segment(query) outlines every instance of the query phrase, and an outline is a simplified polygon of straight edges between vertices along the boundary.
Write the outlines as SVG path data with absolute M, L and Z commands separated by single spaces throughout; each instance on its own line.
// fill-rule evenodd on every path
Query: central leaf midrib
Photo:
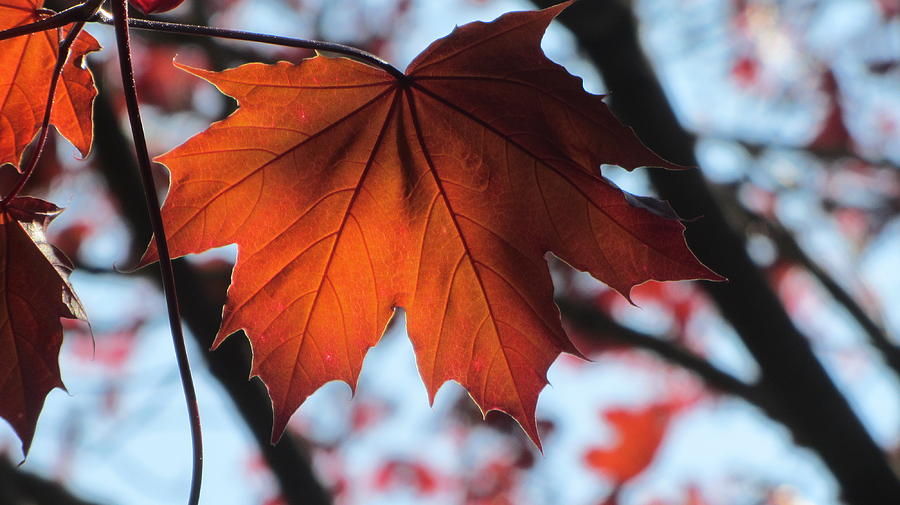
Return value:
M 411 89 L 407 88 L 406 95 L 416 135 L 429 169 L 436 184 L 438 192 L 443 200 L 451 217 L 467 258 L 476 278 L 490 318 L 493 329 L 498 341 L 498 346 L 502 353 L 507 366 L 507 371 L 512 379 L 512 367 L 503 345 L 493 308 L 480 272 L 477 266 L 470 247 L 466 239 L 446 191 L 428 150 L 425 141 Z M 517 382 L 513 377 L 512 382 L 520 404 L 524 409 L 525 403 Z M 435 382 L 437 350 L 432 360 L 432 368 L 431 387 L 435 388 Z M 479 335 L 475 334 L 472 339 L 477 339 Z M 442 327 L 439 336 L 444 333 Z M 480 399 L 485 402 L 485 397 Z

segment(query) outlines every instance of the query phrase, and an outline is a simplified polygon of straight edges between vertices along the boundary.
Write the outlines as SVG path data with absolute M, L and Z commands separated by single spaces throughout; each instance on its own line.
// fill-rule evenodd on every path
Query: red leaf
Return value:
M 651 464 L 664 437 L 673 414 L 684 405 L 681 401 L 669 401 L 634 410 L 628 409 L 609 409 L 602 415 L 614 428 L 618 434 L 616 441 L 610 446 L 592 448 L 585 453 L 584 460 L 587 466 L 613 481 L 616 486 L 624 484 L 641 473 Z
M 349 59 L 317 57 L 295 64 L 250 64 L 222 72 L 188 69 L 239 101 L 240 110 L 159 159 L 172 170 L 172 185 L 163 212 L 174 257 L 237 242 L 238 259 L 215 346 L 240 329 L 250 337 L 254 355 L 253 370 L 267 385 L 276 411 L 273 438 L 278 439 L 293 411 L 319 386 L 337 378 L 355 386 L 366 351 L 377 342 L 396 307 L 404 307 L 419 369 L 431 398 L 445 381 L 454 380 L 465 386 L 483 411 L 500 410 L 512 415 L 538 444 L 534 410 L 550 364 L 562 352 L 577 353 L 561 327 L 545 258 L 548 251 L 624 293 L 648 279 L 717 278 L 686 249 L 680 221 L 659 215 L 667 206 L 625 194 L 598 174 L 599 164 L 675 166 L 657 157 L 613 117 L 601 97 L 584 92 L 580 80 L 546 58 L 540 50 L 541 34 L 567 3 L 543 11 L 510 13 L 490 23 L 470 23 L 437 41 L 414 60 L 403 80 Z M 141 264 L 157 259 L 152 243 Z
M 741 87 L 749 87 L 757 83 L 759 75 L 759 63 L 755 58 L 744 56 L 737 59 L 731 70 L 731 75 Z
M 59 43 L 59 33 L 54 29 L 0 41 L 0 164 L 9 163 L 18 166 L 25 148 L 39 129 L 44 114 L 52 73 L 56 62 Z M 82 32 L 73 44 L 56 92 L 50 123 L 85 156 L 89 153 L 93 135 L 92 104 L 97 92 L 90 71 L 82 67 L 85 54 L 101 49 L 98 43 L 90 34 Z M 43 6 L 41 0 L 6 0 L 0 6 L 0 30 L 31 23 L 47 16 L 38 10 Z
M 45 231 L 50 222 L 62 210 L 47 202 L 32 198 L 16 198 L 4 209 L 0 210 L 0 319 L 4 322 L 0 327 L 0 415 L 10 423 L 22 440 L 23 450 L 27 455 L 34 432 L 37 419 L 47 394 L 55 387 L 64 387 L 60 376 L 58 358 L 62 337 L 60 318 L 85 319 L 85 314 L 68 281 L 71 265 L 64 255 L 46 241 Z
M 852 147 L 852 139 L 845 125 L 843 118 L 843 110 L 840 100 L 840 90 L 836 78 L 831 70 L 827 70 L 823 75 L 823 91 L 826 95 L 828 111 L 817 134 L 809 144 L 809 148 L 827 151 L 844 150 Z
M 129 3 L 139 9 L 145 14 L 160 13 L 172 10 L 179 6 L 185 0 L 129 0 Z
M 181 71 L 172 65 L 173 52 L 171 47 L 167 45 L 144 45 L 133 48 L 136 86 L 140 91 L 141 104 L 151 104 L 160 108 L 167 112 L 173 112 L 191 108 L 191 101 L 197 82 L 193 77 Z M 192 50 L 190 46 L 179 48 L 179 61 L 200 65 L 205 65 L 208 60 L 203 52 L 198 50 Z
M 400 485 L 413 488 L 419 495 L 429 495 L 435 493 L 439 486 L 439 476 L 427 466 L 418 462 L 409 462 L 397 460 L 392 460 L 382 464 L 375 474 L 374 485 L 377 490 L 385 491 L 395 486 Z

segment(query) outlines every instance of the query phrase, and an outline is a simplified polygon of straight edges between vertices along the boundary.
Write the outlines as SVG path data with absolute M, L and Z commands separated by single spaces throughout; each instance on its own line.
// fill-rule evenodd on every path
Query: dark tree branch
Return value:
M 89 5 L 92 3 L 96 4 L 96 2 L 85 2 L 48 17 L 32 23 L 15 27 L 0 31 L 0 41 L 16 37 L 62 27 L 73 22 L 82 21 L 86 20 L 89 16 L 93 15 L 96 5 Z
M 848 292 L 823 269 L 810 258 L 808 254 L 801 248 L 792 234 L 778 223 L 770 223 L 776 240 L 782 250 L 790 257 L 795 259 L 810 272 L 826 289 L 835 300 L 843 305 L 869 336 L 872 345 L 879 350 L 896 373 L 900 376 L 900 348 L 892 343 L 883 330 L 865 311 Z
M 702 283 L 725 317 L 732 324 L 762 369 L 760 387 L 778 408 L 772 411 L 791 431 L 797 441 L 816 450 L 841 486 L 843 498 L 852 505 L 877 505 L 900 501 L 900 481 L 888 464 L 884 454 L 866 430 L 813 353 L 807 340 L 796 328 L 767 281 L 748 256 L 743 239 L 726 221 L 702 175 L 696 170 L 677 172 L 650 170 L 650 178 L 659 193 L 684 217 L 703 217 L 688 224 L 687 237 L 692 248 L 704 263 L 729 279 L 728 283 Z M 678 123 L 639 43 L 636 20 L 626 3 L 612 0 L 577 1 L 559 19 L 573 32 L 581 47 L 600 70 L 611 94 L 611 105 L 617 115 L 662 156 L 682 165 L 697 165 L 693 150 L 694 140 Z M 540 6 L 545 7 L 557 2 L 552 0 L 532 0 Z
M 48 480 L 15 467 L 6 460 L 0 457 L 0 503 L 7 505 L 96 505 L 75 496 L 58 483 Z
M 692 132 L 702 139 L 735 143 L 746 149 L 748 153 L 756 157 L 766 150 L 778 150 L 802 152 L 811 156 L 824 163 L 832 163 L 842 160 L 855 160 L 866 164 L 896 171 L 900 171 L 900 167 L 894 162 L 886 158 L 869 158 L 848 149 L 822 149 L 799 145 L 790 145 L 779 143 L 749 141 L 737 138 L 709 135 L 704 132 Z
M 558 298 L 556 302 L 565 320 L 594 339 L 607 338 L 616 340 L 624 344 L 647 350 L 668 361 L 694 373 L 710 387 L 719 391 L 737 396 L 765 410 L 768 408 L 765 399 L 755 385 L 748 384 L 716 367 L 709 362 L 672 342 L 643 333 L 618 323 L 597 309 L 570 299 Z
M 792 233 L 779 223 L 754 214 L 747 210 L 753 220 L 763 223 L 781 253 L 786 257 L 796 262 L 808 271 L 825 289 L 834 300 L 843 306 L 866 334 L 872 346 L 880 352 L 886 363 L 900 379 L 900 348 L 892 342 L 885 332 L 843 287 L 805 252 Z

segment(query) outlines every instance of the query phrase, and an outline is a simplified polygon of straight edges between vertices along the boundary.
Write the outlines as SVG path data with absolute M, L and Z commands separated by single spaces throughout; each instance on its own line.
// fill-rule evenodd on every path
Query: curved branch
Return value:
M 123 90 L 132 132 L 133 143 L 137 159 L 146 204 L 158 253 L 164 294 L 167 305 L 168 318 L 186 405 L 188 411 L 192 445 L 192 474 L 188 504 L 193 505 L 199 503 L 202 478 L 203 460 L 202 433 L 198 403 L 184 338 L 175 279 L 164 226 L 160 211 L 160 203 L 153 177 L 152 168 L 141 118 L 131 57 L 128 17 L 128 0 L 113 0 L 113 7 L 115 17 L 114 22 Z
M 590 336 L 598 338 L 602 335 L 619 341 L 625 344 L 650 351 L 663 359 L 694 373 L 709 386 L 722 392 L 737 396 L 765 410 L 770 407 L 756 385 L 748 384 L 728 373 L 721 370 L 702 358 L 671 342 L 630 328 L 613 320 L 603 313 L 585 304 L 566 298 L 558 298 L 556 302 L 565 320 Z

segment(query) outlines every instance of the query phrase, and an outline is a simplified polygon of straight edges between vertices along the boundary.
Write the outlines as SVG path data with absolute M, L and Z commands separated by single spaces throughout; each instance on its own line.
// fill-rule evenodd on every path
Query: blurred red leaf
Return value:
M 591 448 L 584 455 L 584 463 L 591 469 L 610 480 L 617 486 L 624 484 L 643 472 L 652 462 L 661 444 L 673 415 L 684 406 L 684 402 L 679 400 L 652 404 L 638 409 L 624 409 L 618 408 L 610 409 L 602 413 L 603 418 L 611 425 L 617 434 L 616 439 L 611 445 Z
M 822 91 L 826 94 L 828 110 L 817 134 L 809 144 L 809 148 L 827 151 L 835 151 L 850 150 L 852 139 L 845 125 L 843 117 L 843 109 L 840 102 L 840 92 L 835 75 L 831 70 L 826 70 L 822 77 Z
M 398 486 L 410 488 L 420 495 L 431 495 L 438 489 L 440 478 L 431 468 L 419 462 L 412 462 L 396 460 L 392 460 L 382 464 L 375 473 L 374 486 L 377 490 L 385 491 Z
M 136 347 L 138 331 L 146 324 L 146 320 L 140 317 L 132 321 L 128 326 L 113 332 L 96 335 L 93 339 L 85 338 L 78 339 L 74 348 L 74 354 L 81 359 L 95 363 L 104 367 L 113 375 L 119 375 Z
M 136 7 L 146 14 L 166 12 L 167 11 L 172 10 L 179 6 L 185 0 L 129 0 L 130 4 Z
M 73 258 L 77 260 L 81 246 L 84 240 L 93 233 L 94 227 L 92 223 L 84 220 L 79 220 L 52 234 L 52 241 L 56 246 L 60 250 L 69 258 Z
M 468 483 L 466 505 L 482 505 L 502 503 L 512 503 L 508 496 L 518 483 L 521 470 L 516 466 L 516 462 L 503 458 L 495 458 L 482 465 L 473 473 L 472 478 Z
M 759 62 L 754 58 L 743 56 L 737 59 L 732 67 L 731 72 L 732 78 L 742 87 L 749 87 L 757 83 L 759 74 Z
M 191 106 L 192 92 L 196 87 L 197 81 L 184 72 L 172 65 L 174 55 L 171 47 L 163 45 L 145 45 L 134 48 L 135 72 L 135 79 L 142 103 L 155 105 L 168 112 L 183 110 Z M 194 50 L 189 47 L 179 49 L 178 58 L 180 62 L 192 65 L 202 66 L 207 64 L 208 59 L 202 51 Z
M 375 402 L 376 401 L 358 401 L 354 403 L 351 412 L 351 430 L 354 432 L 360 432 L 368 429 L 382 420 L 387 413 L 388 409 L 384 404 Z

